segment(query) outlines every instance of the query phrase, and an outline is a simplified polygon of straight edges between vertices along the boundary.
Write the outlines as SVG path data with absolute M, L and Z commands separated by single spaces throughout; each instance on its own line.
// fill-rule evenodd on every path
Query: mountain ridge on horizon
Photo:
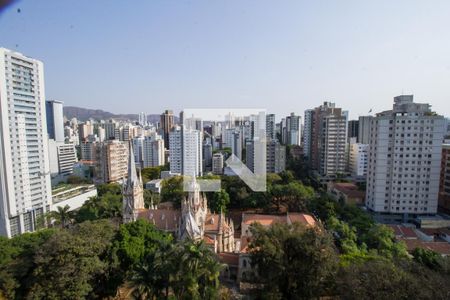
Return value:
M 100 109 L 91 109 L 74 106 L 63 106 L 63 112 L 64 116 L 69 120 L 75 118 L 80 121 L 86 121 L 90 119 L 99 120 L 106 120 L 111 119 L 127 121 L 138 121 L 138 114 L 116 114 Z M 160 121 L 160 114 L 147 114 L 147 121 L 151 123 L 155 123 Z M 175 121 L 177 121 L 179 117 L 174 116 Z

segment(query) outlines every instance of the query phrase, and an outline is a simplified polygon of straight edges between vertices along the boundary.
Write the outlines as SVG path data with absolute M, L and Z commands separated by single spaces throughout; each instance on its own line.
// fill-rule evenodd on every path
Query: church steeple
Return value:
M 131 141 L 129 141 L 129 148 L 128 171 L 128 176 L 126 182 L 125 180 L 122 188 L 123 198 L 123 222 L 126 223 L 131 222 L 136 220 L 138 211 L 145 208 L 144 207 L 143 189 L 142 178 L 137 174 L 134 156 L 133 146 Z

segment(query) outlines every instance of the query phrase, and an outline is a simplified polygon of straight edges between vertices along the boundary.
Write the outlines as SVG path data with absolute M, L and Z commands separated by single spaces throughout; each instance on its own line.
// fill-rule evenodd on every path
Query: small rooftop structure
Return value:
M 328 192 L 338 200 L 338 199 L 342 198 L 346 204 L 363 204 L 365 197 L 365 192 L 360 190 L 357 185 L 353 183 L 335 182 L 328 182 L 327 187 Z
M 155 193 L 161 193 L 162 185 L 162 179 L 155 179 L 150 181 L 145 184 L 145 189 L 149 190 Z

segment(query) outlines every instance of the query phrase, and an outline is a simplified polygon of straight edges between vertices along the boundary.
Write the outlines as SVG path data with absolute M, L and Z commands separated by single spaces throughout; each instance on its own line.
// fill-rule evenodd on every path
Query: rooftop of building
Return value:
M 54 204 L 85 193 L 96 190 L 96 188 L 94 184 L 73 184 L 61 183 L 56 186 L 52 188 L 52 200 Z
M 220 262 L 228 265 L 229 266 L 236 266 L 236 268 L 239 264 L 239 253 L 219 253 L 218 256 L 219 256 L 219 260 Z
M 406 245 L 408 251 L 411 252 L 415 250 L 416 248 L 420 248 L 429 250 L 433 251 L 442 255 L 450 255 L 450 243 L 446 242 L 425 242 L 419 239 L 412 239 L 400 238 L 399 240 L 403 241 Z
M 386 225 L 389 227 L 394 231 L 395 236 L 400 238 L 407 239 L 416 239 L 419 237 L 418 236 L 414 230 L 413 229 L 413 228 L 401 225 Z
M 330 182 L 329 184 L 334 188 L 340 192 L 352 198 L 364 198 L 365 196 L 365 192 L 359 189 L 357 185 L 353 183 L 345 182 Z
M 297 222 L 308 226 L 312 226 L 316 225 L 315 219 L 310 215 L 302 213 L 287 213 L 284 215 L 271 215 L 263 214 L 243 213 L 242 222 L 247 225 L 250 225 L 254 223 L 258 223 L 262 225 L 267 226 L 277 223 L 293 223 Z

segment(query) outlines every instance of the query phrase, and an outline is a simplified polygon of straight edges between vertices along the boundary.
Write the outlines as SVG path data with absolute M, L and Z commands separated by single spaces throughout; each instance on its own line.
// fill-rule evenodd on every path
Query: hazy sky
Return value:
M 313 1 L 224 1 L 79 1 L 29 1 L 16 2 L 0 14 L 0 45 L 44 61 L 47 98 L 61 100 L 67 105 L 102 109 L 117 113 L 159 113 L 167 108 L 178 111 L 184 108 L 232 107 L 237 108 L 264 108 L 280 117 L 292 112 L 303 115 L 303 110 L 320 105 L 324 101 L 332 101 L 349 111 L 352 118 L 368 112 L 372 107 L 375 112 L 391 108 L 393 96 L 414 93 L 416 101 L 429 102 L 437 112 L 450 117 L 450 1 Z

